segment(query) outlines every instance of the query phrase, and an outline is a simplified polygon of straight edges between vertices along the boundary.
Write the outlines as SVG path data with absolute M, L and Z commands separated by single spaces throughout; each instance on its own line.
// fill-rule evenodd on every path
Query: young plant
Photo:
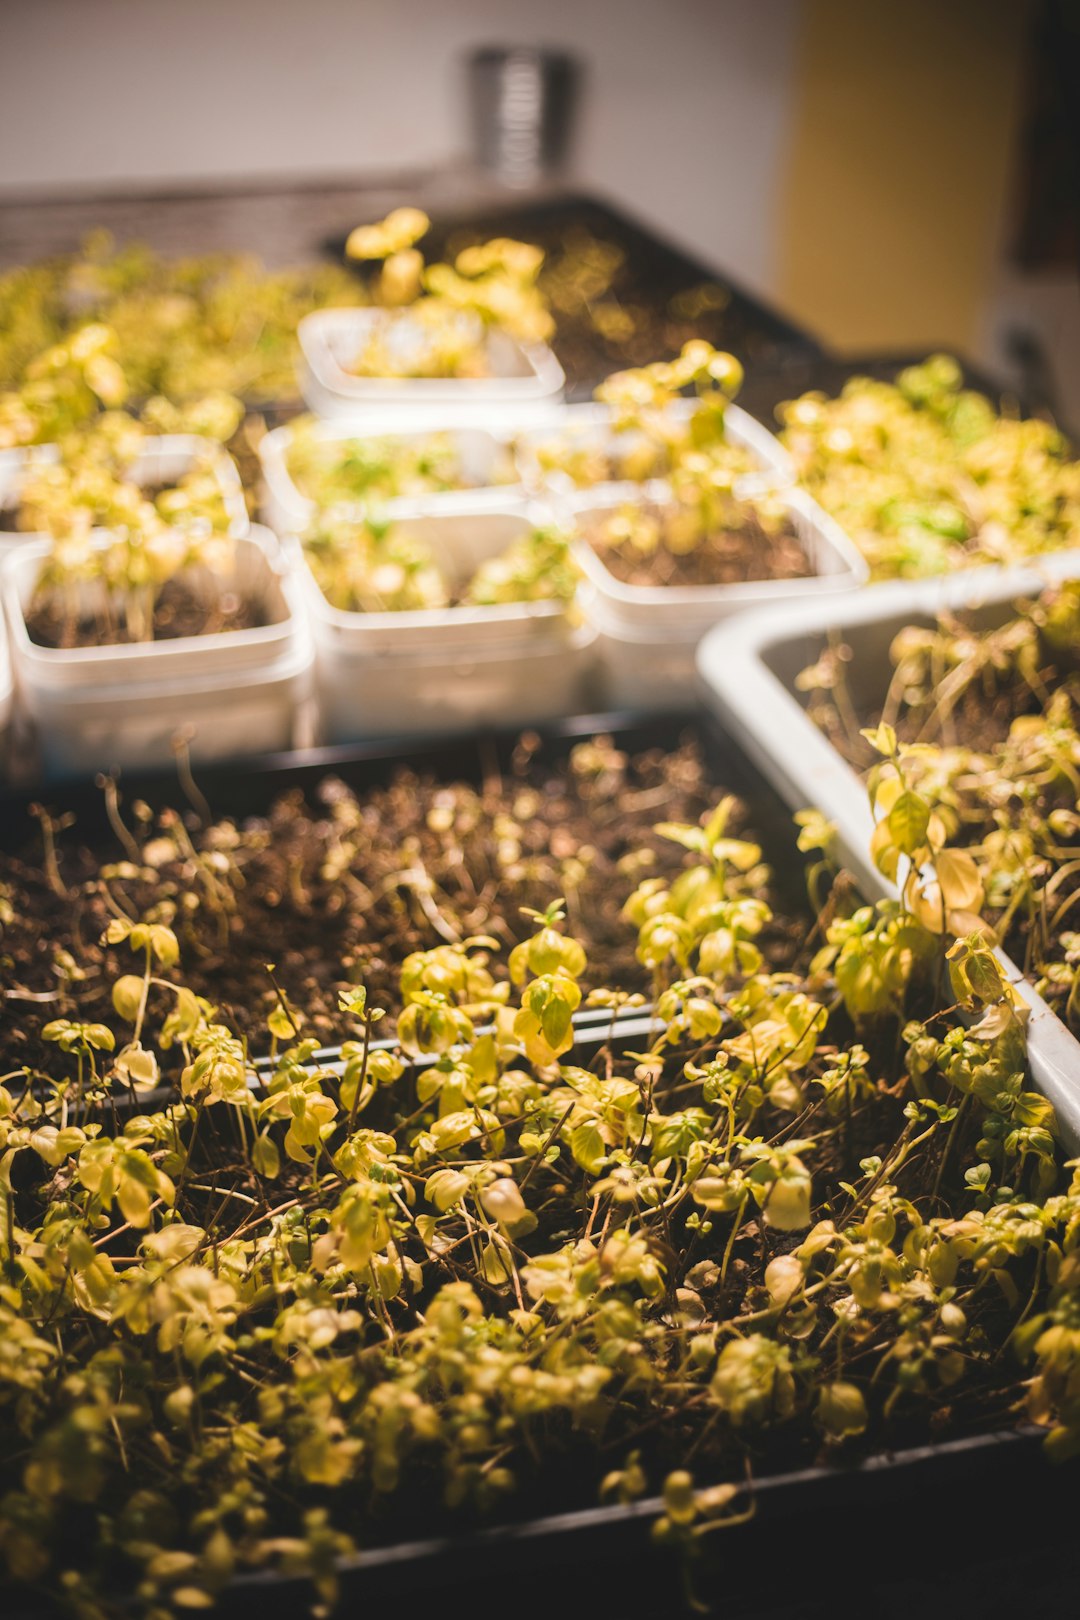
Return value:
M 801 481 L 861 547 L 876 577 L 922 577 L 980 563 L 1017 563 L 1071 544 L 1080 512 L 1080 465 L 1062 434 L 1049 423 L 999 414 L 984 396 L 964 388 L 959 365 L 940 354 L 899 374 L 894 385 L 855 376 L 835 400 L 815 391 L 780 408 L 784 442 L 794 457 Z
M 287 471 L 301 494 L 323 509 L 340 505 L 361 504 L 471 487 L 452 434 L 434 433 L 415 436 L 330 438 L 319 433 L 317 418 L 302 418 L 291 424 L 291 436 L 285 456 Z M 503 457 L 494 470 L 493 482 L 510 482 L 510 470 Z
M 130 386 L 117 356 L 118 337 L 108 326 L 96 322 L 81 326 L 65 341 L 43 350 L 27 367 L 20 387 L 0 396 L 0 448 L 13 448 L 55 442 L 96 415 L 100 410 L 122 406 Z
M 544 253 L 533 246 L 503 238 L 463 249 L 452 263 L 426 264 L 415 243 L 427 233 L 430 222 L 422 210 L 400 207 L 378 224 L 358 227 L 349 235 L 346 250 L 350 257 L 366 263 L 382 263 L 372 289 L 374 300 L 384 311 L 348 368 L 357 376 L 418 378 L 425 377 L 477 378 L 492 375 L 487 336 L 495 328 L 523 343 L 535 343 L 550 337 L 555 327 L 537 284 Z
M 808 1447 L 856 1451 L 1000 1419 L 1023 1398 L 1059 1454 L 1079 1445 L 1075 1398 L 1080 1180 L 1063 1177 L 1048 1104 L 1025 1088 L 1023 1038 L 981 935 L 950 944 L 925 889 L 924 854 L 947 904 L 943 843 L 892 745 L 884 750 L 897 781 L 876 854 L 912 863 L 911 904 L 848 911 L 842 884 L 830 902 L 824 956 L 770 912 L 760 845 L 737 834 L 732 800 L 660 832 L 688 861 L 673 881 L 639 887 L 627 921 L 660 991 L 644 1037 L 589 1039 L 575 1021 L 591 962 L 556 899 L 536 909 L 506 962 L 495 935 L 424 939 L 403 961 L 394 992 L 396 1040 L 376 1042 L 380 1011 L 357 982 L 340 999 L 341 1057 L 329 1058 L 271 969 L 273 1055 L 259 1069 L 213 1004 L 189 990 L 176 931 L 152 917 L 114 919 L 111 940 L 126 953 L 110 997 L 123 1034 L 86 1018 L 49 1020 L 46 1063 L 0 1083 L 0 1453 L 6 1466 L 0 1548 L 10 1579 L 60 1597 L 76 1587 L 86 1613 L 208 1607 L 240 1570 L 307 1573 L 323 1603 L 335 1601 L 338 1559 L 369 1542 L 389 1509 L 407 1515 L 432 1484 L 453 1524 L 507 1513 L 515 1491 L 639 1496 L 663 1486 L 663 1535 L 697 1549 L 706 1530 L 744 1517 L 731 1488 L 698 1489 L 688 1465 L 711 1480 Z M 889 979 L 891 998 L 868 1005 L 843 955 L 869 957 Z M 599 743 L 582 762 L 598 783 L 619 767 Z M 618 986 L 597 986 L 596 1005 L 619 1005 Z M 89 1508 L 100 1533 L 79 1535 Z
M 536 444 L 533 451 L 541 474 L 562 473 L 580 488 L 611 481 L 643 482 L 656 478 L 680 478 L 685 488 L 692 485 L 730 490 L 735 477 L 755 471 L 754 458 L 727 438 L 725 408 L 738 391 L 744 374 L 736 358 L 696 339 L 686 344 L 676 359 L 614 374 L 595 390 L 596 400 L 612 409 L 611 433 L 568 429 Z M 691 389 L 692 410 L 679 409 Z
M 27 627 L 34 641 L 56 647 L 146 642 L 171 636 L 217 633 L 258 622 L 259 605 L 245 599 L 239 587 L 235 545 L 227 537 L 211 535 L 200 522 L 189 531 L 167 526 L 141 498 L 132 511 L 125 501 L 114 510 L 111 530 L 91 531 L 89 509 L 65 510 L 71 527 L 54 534 L 52 548 L 43 561 L 27 614 Z
M 471 577 L 457 585 L 439 563 L 433 547 L 407 525 L 378 514 L 340 506 L 320 514 L 308 528 L 304 541 L 305 553 L 321 590 L 331 605 L 348 612 L 395 612 L 444 609 L 459 605 L 491 606 L 519 602 L 571 602 L 579 582 L 567 533 L 552 527 L 527 529 L 502 552 L 480 564 Z
M 226 535 L 234 521 L 217 470 L 224 452 L 210 442 L 175 482 L 146 490 L 135 478 L 132 467 L 146 443 L 146 424 L 121 411 L 106 411 L 80 429 L 73 429 L 60 440 L 58 461 L 31 464 L 20 486 L 17 525 L 21 530 L 64 538 L 94 527 L 125 530 L 159 523 L 198 535 Z M 209 402 L 205 417 L 229 436 L 237 426 L 241 412 L 237 402 L 223 399 Z
M 55 441 L 67 428 L 129 398 L 168 402 L 153 409 L 163 417 L 218 392 L 242 396 L 252 406 L 296 399 L 297 321 L 313 309 L 361 301 L 355 279 L 340 267 L 324 264 L 268 272 L 253 256 L 217 254 L 165 261 L 137 241 L 117 247 L 106 231 L 90 234 L 77 253 L 55 256 L 40 264 L 13 269 L 0 278 L 0 302 L 5 314 L 0 343 L 0 447 Z M 186 429 L 158 420 L 157 431 L 213 432 L 206 423 Z

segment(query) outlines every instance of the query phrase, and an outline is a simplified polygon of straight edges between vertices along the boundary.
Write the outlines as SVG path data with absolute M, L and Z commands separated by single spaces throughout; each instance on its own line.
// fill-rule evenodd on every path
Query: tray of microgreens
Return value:
M 1063 552 L 1028 570 L 982 569 L 935 580 L 874 586 L 836 616 L 804 603 L 768 620 L 757 614 L 707 638 L 699 655 L 702 676 L 727 724 L 792 806 L 816 805 L 837 847 L 869 889 L 902 894 L 910 907 L 927 846 L 952 845 L 925 918 L 946 927 L 974 925 L 1001 951 L 1008 974 L 1020 980 L 1029 1012 L 1029 1056 L 1035 1073 L 1073 1138 L 1080 1132 L 1080 1046 L 1077 1042 L 1076 832 L 1078 747 L 1074 723 L 1078 554 Z M 924 795 L 934 810 L 926 825 L 916 816 L 898 844 L 896 834 L 909 815 L 911 790 Z
M 537 283 L 544 256 L 542 249 L 504 237 L 463 249 L 451 262 L 428 263 L 417 243 L 427 234 L 431 222 L 422 210 L 402 206 L 378 223 L 356 227 L 345 246 L 350 258 L 380 267 L 367 286 L 371 302 L 366 308 L 323 309 L 305 316 L 297 330 L 303 357 L 301 384 L 308 403 L 323 415 L 349 416 L 365 410 L 392 414 L 431 405 L 449 412 L 540 407 L 561 397 L 565 376 L 547 342 L 556 325 Z
M 259 1572 L 307 1578 L 330 1604 L 346 1570 L 363 1586 L 363 1550 L 453 1532 L 604 1503 L 681 1554 L 690 1575 L 716 1529 L 735 1535 L 754 1508 L 755 1479 L 824 1481 L 860 1457 L 1038 1425 L 1059 1457 L 1077 1445 L 1071 1317 L 1077 1202 L 1049 1103 L 1029 1086 L 1018 997 L 979 930 L 942 931 L 929 910 L 963 848 L 934 837 L 931 870 L 900 900 L 866 904 L 830 863 L 813 820 L 796 828 L 735 756 L 669 724 L 647 731 L 482 743 L 339 766 L 320 786 L 312 766 L 144 784 L 104 783 L 24 812 L 3 871 L 3 944 L 14 966 L 2 1029 L 4 1404 L 0 1546 L 15 1590 L 78 1595 L 85 1611 L 167 1613 L 230 1597 Z M 939 811 L 913 784 L 909 815 L 928 824 Z
M 894 382 L 853 376 L 836 399 L 814 391 L 779 408 L 783 440 L 793 459 L 800 482 L 859 544 L 876 578 L 916 578 L 980 564 L 1016 565 L 1074 544 L 1080 513 L 1080 464 L 1066 437 L 1053 423 L 996 407 L 987 396 L 965 386 L 958 362 L 940 355 L 901 371 Z

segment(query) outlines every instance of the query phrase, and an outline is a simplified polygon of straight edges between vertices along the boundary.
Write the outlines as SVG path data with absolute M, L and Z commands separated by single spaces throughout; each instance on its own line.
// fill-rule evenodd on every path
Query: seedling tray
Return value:
M 842 857 L 868 896 L 895 895 L 897 891 L 877 870 L 868 853 L 874 822 L 866 790 L 859 777 L 807 715 L 793 684 L 797 674 L 817 660 L 833 634 L 850 646 L 860 702 L 869 708 L 884 697 L 890 676 L 889 648 L 896 633 L 908 624 L 933 625 L 942 611 L 968 611 L 981 628 L 1005 622 L 1015 599 L 1034 596 L 1050 582 L 1080 576 L 1080 551 L 1039 558 L 1038 566 L 1025 569 L 984 568 L 914 583 L 896 582 L 870 588 L 838 604 L 794 604 L 774 613 L 755 612 L 709 633 L 698 651 L 698 669 L 708 702 L 747 755 L 793 809 L 815 806 L 835 825 Z M 1004 953 L 997 953 L 1029 1006 L 1028 1050 L 1033 1082 L 1053 1102 L 1063 1137 L 1072 1150 L 1080 1149 L 1080 1043 Z
M 316 646 L 316 682 L 320 735 L 333 742 L 405 733 L 417 726 L 452 734 L 492 723 L 508 726 L 551 722 L 592 702 L 596 635 L 582 599 L 582 613 L 575 615 L 572 601 L 541 600 L 396 611 L 356 611 L 335 606 L 317 576 L 315 563 L 298 539 L 287 543 L 306 600 Z M 552 519 L 550 509 L 515 486 L 506 490 L 464 491 L 388 502 L 382 510 L 383 519 L 434 557 L 453 591 L 464 591 L 477 568 Z
M 16 774 L 38 766 L 46 777 L 91 772 L 101 764 L 170 759 L 170 739 L 182 726 L 193 726 L 192 754 L 234 759 L 246 749 L 256 752 L 294 739 L 297 707 L 304 702 L 314 656 L 299 588 L 269 530 L 255 528 L 235 539 L 238 589 L 262 603 L 268 622 L 261 627 L 160 641 L 67 648 L 42 646 L 32 638 L 25 617 L 50 546 L 40 536 L 14 548 L 5 563 L 0 589 L 6 608 L 17 697 L 16 725 L 26 724 L 30 738 L 23 759 L 12 764 Z M 96 613 L 103 595 L 101 583 L 87 582 L 80 589 L 79 604 Z M 104 547 L 108 536 L 95 530 L 95 546 Z
M 197 786 L 216 816 L 241 817 L 264 813 L 276 795 L 298 789 L 308 797 L 328 774 L 340 777 L 351 789 L 362 790 L 387 783 L 400 768 L 479 785 L 490 772 L 508 770 L 522 736 L 522 727 L 495 728 L 452 739 L 438 733 L 380 738 L 362 742 L 266 754 L 235 762 L 209 762 L 196 769 Z M 599 733 L 612 736 L 618 746 L 631 750 L 674 746 L 684 732 L 697 734 L 710 760 L 726 766 L 729 751 L 732 767 L 751 788 L 758 782 L 781 822 L 787 817 L 780 800 L 705 715 L 684 709 L 644 715 L 628 711 L 583 714 L 530 733 L 539 743 L 530 756 L 542 764 L 560 760 L 575 743 Z M 25 817 L 32 803 L 43 802 L 60 813 L 72 810 L 87 842 L 110 835 L 101 790 L 90 780 L 75 780 L 42 788 L 0 792 L 0 846 L 25 830 Z M 142 798 L 153 810 L 182 805 L 183 792 L 174 768 L 126 771 L 119 778 L 125 799 Z M 740 783 L 732 781 L 733 791 L 741 791 Z
M 817 1466 L 811 1453 L 747 1483 L 734 1507 L 755 1506 L 751 1521 L 705 1538 L 694 1593 L 729 1616 L 835 1617 L 837 1581 L 849 1590 L 858 1579 L 865 1613 L 904 1613 L 909 1602 L 934 1615 L 939 1594 L 962 1579 L 964 1602 L 974 1581 L 982 1614 L 994 1617 L 1002 1594 L 1059 1598 L 1069 1587 L 1069 1485 L 1042 1460 L 1037 1430 L 1019 1427 L 927 1444 L 925 1439 L 852 1465 Z M 551 1495 L 524 1494 L 513 1522 L 402 1542 L 389 1536 L 341 1564 L 342 1612 L 392 1602 L 397 1613 L 415 1613 L 450 1595 L 501 1589 L 518 1617 L 595 1614 L 673 1616 L 682 1612 L 679 1567 L 672 1554 L 650 1541 L 649 1525 L 663 1510 L 658 1499 L 550 1513 Z M 198 784 L 217 814 L 254 815 L 284 790 L 309 794 L 329 771 L 357 790 L 386 781 L 400 766 L 466 781 L 508 766 L 517 736 L 496 733 L 464 740 L 328 749 L 258 759 L 241 768 L 217 766 L 200 771 Z M 745 799 L 782 893 L 801 894 L 802 880 L 791 817 L 767 770 L 762 774 L 710 715 L 586 715 L 542 734 L 534 758 L 551 763 L 581 738 L 602 730 L 627 751 L 670 744 L 689 731 L 697 736 L 716 784 L 730 787 Z M 220 1594 L 219 1613 L 291 1620 L 311 1599 L 302 1578 L 257 1573 L 238 1577 Z M 53 793 L 54 808 L 75 811 L 85 840 L 109 831 L 100 792 L 83 783 Z M 124 778 L 125 791 L 159 807 L 179 800 L 178 782 L 170 772 Z M 580 1017 L 577 1055 L 583 1063 L 609 1039 L 609 1013 Z M 5 839 L 20 835 L 29 794 L 0 799 L 0 828 Z M 622 1046 L 639 1043 L 649 1027 L 647 1009 L 621 1019 L 613 1037 Z M 1010 1502 L 1009 1536 L 988 1547 L 985 1531 L 1003 1498 Z M 885 1533 L 893 1550 L 912 1538 L 920 1548 L 917 1572 L 882 1546 Z M 43 1612 L 19 1600 L 2 1608 L 14 1620 Z
M 522 733 L 517 727 L 460 737 L 394 738 L 263 756 L 235 764 L 211 763 L 194 766 L 195 786 L 214 818 L 263 816 L 278 798 L 299 791 L 311 806 L 318 805 L 317 789 L 331 775 L 359 794 L 387 785 L 403 767 L 436 781 L 461 782 L 478 787 L 495 774 L 510 773 Z M 541 768 L 561 762 L 576 742 L 600 733 L 612 736 L 617 746 L 631 753 L 676 746 L 690 734 L 695 734 L 708 763 L 710 779 L 738 793 L 748 804 L 755 829 L 770 847 L 786 852 L 775 873 L 775 889 L 789 915 L 805 911 L 805 891 L 791 823 L 784 805 L 755 772 L 747 772 L 740 757 L 703 718 L 683 711 L 643 715 L 624 712 L 577 716 L 554 727 L 530 730 L 530 765 Z M 0 848 L 16 853 L 39 836 L 30 809 L 41 802 L 54 818 L 73 817 L 73 828 L 65 837 L 112 861 L 118 848 L 100 786 L 83 778 L 0 795 Z M 116 775 L 124 802 L 143 801 L 154 811 L 188 807 L 178 775 L 172 768 Z M 580 1027 L 609 1024 L 611 1014 L 582 1011 L 575 1021 Z M 264 1067 L 258 1045 L 251 1052 L 257 1070 Z M 332 1062 L 337 1048 L 325 1048 L 320 1057 Z M 654 820 L 662 819 L 664 809 L 658 806 Z M 638 1022 L 639 1036 L 649 1027 Z
M 790 356 L 811 357 L 821 353 L 814 339 L 738 286 L 725 273 L 679 248 L 620 208 L 600 199 L 574 194 L 541 199 L 517 200 L 496 207 L 436 213 L 432 229 L 422 245 L 429 260 L 455 253 L 468 243 L 507 235 L 542 246 L 550 261 L 587 236 L 618 249 L 624 256 L 610 290 L 617 303 L 641 311 L 646 325 L 640 338 L 605 337 L 585 314 L 561 315 L 552 347 L 566 373 L 568 399 L 588 400 L 595 385 L 614 370 L 646 363 L 679 346 L 686 336 L 699 336 L 738 355 L 748 371 L 777 366 Z M 689 320 L 679 317 L 679 297 L 705 285 L 719 289 L 721 296 Z M 331 255 L 343 257 L 345 237 L 333 236 L 324 245 Z M 665 341 L 662 335 L 667 327 L 674 335 Z
M 421 410 L 438 419 L 463 426 L 481 425 L 493 414 L 508 422 L 530 423 L 539 415 L 541 421 L 562 398 L 565 375 L 548 344 L 517 342 L 506 329 L 494 328 L 483 343 L 489 374 L 482 378 L 372 377 L 355 374 L 348 369 L 369 335 L 382 329 L 390 345 L 409 331 L 408 311 L 386 311 L 350 306 L 312 311 L 300 321 L 297 334 L 302 356 L 299 370 L 300 388 L 309 407 L 325 418 L 384 425 L 400 418 L 405 429 Z M 404 341 L 404 364 L 417 346 Z
M 1075 1470 L 1050 1471 L 1033 1430 L 1017 1430 L 872 1456 L 856 1467 L 805 1467 L 758 1478 L 734 1502 L 736 1511 L 755 1504 L 751 1521 L 707 1537 L 692 1577 L 695 1600 L 722 1620 L 833 1620 L 853 1614 L 896 1617 L 918 1612 L 928 1620 L 976 1612 L 990 1620 L 1015 1620 L 1016 1613 L 1068 1614 L 1061 1600 L 1072 1593 L 1069 1504 Z M 340 1562 L 341 1614 L 359 1613 L 362 1607 L 412 1615 L 436 1605 L 499 1589 L 521 1620 L 549 1620 L 554 1609 L 567 1620 L 604 1614 L 624 1620 L 677 1620 L 691 1613 L 683 1598 L 678 1557 L 652 1542 L 649 1529 L 664 1510 L 659 1497 L 630 1504 L 577 1510 L 465 1534 L 427 1537 L 363 1552 Z M 302 1579 L 256 1574 L 238 1578 L 219 1596 L 220 1612 L 231 1617 L 259 1613 L 263 1620 L 295 1620 L 310 1592 Z M 1015 1535 L 991 1548 L 980 1530 L 993 1503 L 1006 1498 Z M 919 1548 L 913 1566 L 890 1559 L 885 1546 L 902 1546 L 909 1537 Z M 858 1609 L 837 1601 L 839 1586 L 858 1594 Z

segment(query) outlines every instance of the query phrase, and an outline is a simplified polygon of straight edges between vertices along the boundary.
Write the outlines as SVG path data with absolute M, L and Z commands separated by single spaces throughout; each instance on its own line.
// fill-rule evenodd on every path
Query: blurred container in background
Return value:
M 571 141 L 580 80 L 580 66 L 569 53 L 530 47 L 483 47 L 468 57 L 468 90 L 474 157 L 478 166 L 512 189 L 529 189 L 555 174 L 565 165 Z

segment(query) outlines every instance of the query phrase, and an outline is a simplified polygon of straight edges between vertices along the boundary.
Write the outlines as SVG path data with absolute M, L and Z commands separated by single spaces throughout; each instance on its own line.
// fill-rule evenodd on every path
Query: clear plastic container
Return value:
M 127 476 L 138 486 L 172 485 L 201 462 L 207 461 L 220 489 L 229 520 L 229 533 L 237 538 L 248 533 L 250 521 L 241 480 L 236 464 L 226 450 L 215 441 L 198 435 L 172 434 L 147 437 L 129 465 Z M 0 510 L 13 508 L 18 504 L 26 474 L 33 465 L 55 464 L 61 456 L 57 445 L 41 445 L 0 452 Z M 37 537 L 31 532 L 3 530 L 0 534 L 0 554 Z
M 5 560 L 0 578 L 11 646 L 18 710 L 31 730 L 44 772 L 49 775 L 90 773 L 113 766 L 140 767 L 166 764 L 172 759 L 172 739 L 180 728 L 192 728 L 191 752 L 195 759 L 226 759 L 290 746 L 297 716 L 309 696 L 313 655 L 298 582 L 290 576 L 278 544 L 268 531 L 253 527 L 249 535 L 236 540 L 239 591 L 259 597 L 269 622 L 262 627 L 153 643 L 56 649 L 32 642 L 24 618 L 50 545 L 39 540 L 16 548 Z M 83 586 L 85 605 L 93 607 L 94 586 Z
M 398 612 L 351 612 L 332 607 L 319 587 L 298 542 L 291 549 L 302 574 L 316 648 L 320 731 L 327 741 L 340 742 L 385 735 L 462 731 L 485 725 L 510 726 L 559 718 L 591 705 L 595 631 L 576 604 L 547 601 Z M 385 516 L 431 546 L 452 585 L 463 586 L 484 560 L 499 555 L 520 535 L 552 520 L 548 509 L 508 494 L 496 503 L 478 504 L 464 492 L 441 497 L 438 512 L 427 503 L 397 502 L 383 509 Z
M 695 665 L 696 642 L 676 639 L 662 626 L 651 631 L 619 622 L 595 592 L 588 598 L 587 615 L 596 632 L 597 689 L 600 709 L 650 712 L 693 707 L 696 692 Z
M 580 486 L 566 473 L 542 468 L 537 452 L 546 444 L 565 435 L 584 448 L 599 451 L 630 451 L 647 442 L 647 436 L 638 429 L 616 430 L 614 408 L 601 403 L 565 406 L 549 427 L 520 433 L 516 440 L 517 465 L 522 482 L 531 489 L 570 499 L 613 484 L 641 487 L 631 481 L 614 480 L 588 487 Z M 731 444 L 746 451 L 754 461 L 753 475 L 761 475 L 782 483 L 794 483 L 795 471 L 791 457 L 774 434 L 739 407 L 729 403 L 724 412 L 725 435 Z M 672 401 L 665 413 L 675 422 L 688 423 L 699 403 L 689 398 Z
M 656 635 L 662 626 L 672 639 L 692 645 L 718 620 L 746 608 L 850 590 L 866 582 L 868 567 L 852 541 L 812 498 L 796 488 L 779 488 L 774 493 L 787 511 L 807 555 L 812 574 L 802 578 L 700 586 L 641 586 L 622 582 L 608 569 L 593 546 L 580 537 L 575 547 L 580 565 L 612 619 L 624 627 Z M 640 486 L 607 485 L 580 492 L 568 506 L 576 522 L 635 500 L 663 505 L 673 499 L 668 486 L 660 481 Z
M 301 533 L 316 509 L 316 503 L 298 488 L 289 471 L 288 453 L 294 438 L 294 427 L 285 425 L 265 435 L 259 446 L 262 471 L 261 512 L 266 523 L 280 536 Z M 474 499 L 481 491 L 492 490 L 497 500 L 503 497 L 508 486 L 505 481 L 493 485 L 492 480 L 499 465 L 509 460 L 507 446 L 492 434 L 482 430 L 450 428 L 445 435 L 453 441 L 454 453 L 465 480 L 476 487 L 466 491 Z M 311 432 L 322 442 L 346 444 L 372 437 L 407 444 L 421 443 L 433 437 L 431 431 L 381 434 L 360 433 L 345 423 L 324 421 L 314 425 Z M 440 499 L 443 492 L 432 492 L 425 499 Z
M 866 581 L 868 570 L 860 554 L 842 530 L 801 490 L 784 488 L 775 492 L 791 515 L 814 572 L 812 576 L 793 580 L 764 580 L 732 585 L 673 587 L 633 586 L 616 579 L 589 542 L 580 537 L 574 548 L 580 567 L 593 589 L 585 611 L 599 634 L 597 649 L 601 681 L 607 703 L 616 708 L 665 709 L 690 700 L 695 688 L 695 654 L 700 639 L 718 622 L 746 608 L 768 604 L 779 608 L 786 602 L 848 592 Z M 662 502 L 671 498 L 668 486 L 658 482 L 642 485 L 604 485 L 579 493 L 569 507 L 578 519 L 634 500 Z
M 305 399 L 320 416 L 353 418 L 359 413 L 378 414 L 384 430 L 393 426 L 391 419 L 419 409 L 435 407 L 442 412 L 445 424 L 486 426 L 495 411 L 503 421 L 520 410 L 558 404 L 565 382 L 564 372 L 547 344 L 521 344 L 500 328 L 489 331 L 486 341 L 491 375 L 483 378 L 387 378 L 355 376 L 345 368 L 361 349 L 375 325 L 395 316 L 398 312 L 363 308 L 319 310 L 303 318 L 297 328 L 302 357 L 300 380 Z M 407 334 L 408 322 L 399 318 L 399 330 Z

